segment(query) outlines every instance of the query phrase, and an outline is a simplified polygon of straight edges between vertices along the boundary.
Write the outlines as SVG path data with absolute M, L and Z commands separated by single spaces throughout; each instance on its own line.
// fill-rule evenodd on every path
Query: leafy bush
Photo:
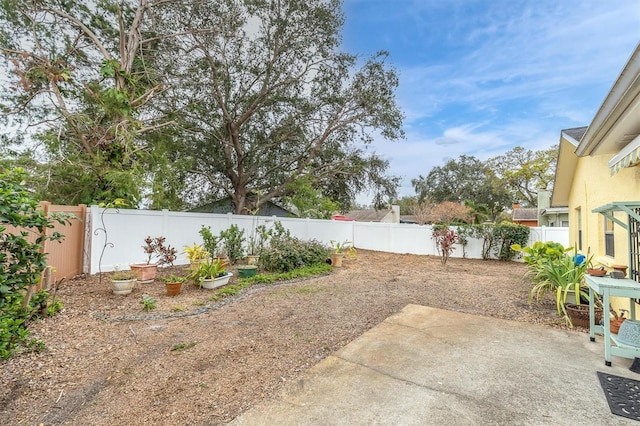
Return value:
M 218 235 L 214 235 L 211 230 L 211 227 L 202 225 L 199 232 L 203 240 L 204 249 L 212 256 L 217 257 L 228 257 L 231 263 L 235 263 L 240 259 L 244 257 L 244 244 L 245 240 L 244 233 L 244 229 L 241 230 L 237 225 L 233 224 L 227 229 L 221 231 Z
M 62 235 L 55 231 L 49 236 L 45 235 L 46 228 L 53 228 L 54 221 L 63 224 L 68 223 L 72 215 L 62 214 L 52 214 L 48 219 L 38 207 L 38 203 L 21 183 L 27 174 L 19 167 L 9 171 L 0 173 L 0 358 L 6 359 L 12 356 L 20 345 L 33 348 L 34 342 L 28 339 L 29 333 L 27 329 L 28 321 L 36 314 L 43 311 L 50 313 L 48 309 L 40 310 L 42 303 L 47 303 L 48 298 L 46 294 L 38 294 L 36 300 L 37 310 L 26 299 L 29 290 L 39 283 L 42 273 L 46 267 L 46 255 L 39 250 L 46 239 L 61 241 Z M 30 242 L 26 239 L 30 234 L 37 235 L 34 242 Z M 20 229 L 20 231 L 10 230 L 8 226 Z
M 494 224 L 476 224 L 472 225 L 468 225 L 464 227 L 463 235 L 465 240 L 468 238 L 473 238 L 478 239 L 483 241 L 482 256 L 484 260 L 490 259 L 491 255 L 491 249 L 493 245 L 494 236 L 493 233 Z
M 206 251 L 212 256 L 221 256 L 223 251 L 220 246 L 222 238 L 219 236 L 212 233 L 210 226 L 206 226 L 202 225 L 199 233 L 203 240 L 203 244 Z
M 146 294 L 143 294 L 141 299 L 140 302 L 142 305 L 142 309 L 147 312 L 157 308 L 157 300 L 153 297 Z
M 492 235 L 492 245 L 493 251 L 497 258 L 501 260 L 512 260 L 518 253 L 510 247 L 515 244 L 524 245 L 528 242 L 530 232 L 530 228 L 524 225 L 509 223 L 501 223 L 493 226 Z
M 244 257 L 244 250 L 243 246 L 245 241 L 244 233 L 244 229 L 240 230 L 237 225 L 233 224 L 227 229 L 220 232 L 220 236 L 227 256 L 233 265 L 240 259 Z
M 305 241 L 289 236 L 289 232 L 284 232 L 276 228 L 269 245 L 262 253 L 259 260 L 260 268 L 266 271 L 273 272 L 286 272 L 298 268 L 325 262 L 329 255 L 331 250 L 323 244 L 315 240 Z
M 565 254 L 567 252 L 573 249 L 572 247 L 566 248 L 561 244 L 556 242 L 545 242 L 537 241 L 530 247 L 523 247 L 519 244 L 514 244 L 510 247 L 516 252 L 523 253 L 523 260 L 528 265 L 534 265 L 543 262 L 561 259 Z
M 460 229 L 459 233 L 464 237 L 462 243 L 468 238 L 475 238 L 483 241 L 482 258 L 486 260 L 491 258 L 492 252 L 499 260 L 510 260 L 518 255 L 518 251 L 513 249 L 512 246 L 524 246 L 528 242 L 530 230 L 527 226 L 505 222 L 497 224 L 489 224 L 467 225 Z

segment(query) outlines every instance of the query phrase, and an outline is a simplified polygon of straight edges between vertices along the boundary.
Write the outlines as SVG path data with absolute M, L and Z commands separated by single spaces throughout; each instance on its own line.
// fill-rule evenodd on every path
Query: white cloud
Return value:
M 469 0 L 450 2 L 435 0 L 397 0 L 390 2 L 379 0 L 346 0 L 347 5 L 360 7 L 367 12 L 354 18 L 373 21 L 372 31 L 367 32 L 362 22 L 361 48 L 376 42 L 378 33 L 385 35 L 385 46 L 371 46 L 370 52 L 382 47 L 389 50 L 401 78 L 396 98 L 405 114 L 406 140 L 398 144 L 377 140 L 373 146 L 377 153 L 391 161 L 391 173 L 403 176 L 402 195 L 413 195 L 410 179 L 428 174 L 431 169 L 463 154 L 473 155 L 483 160 L 503 153 L 518 145 L 535 150 L 548 148 L 558 142 L 560 129 L 588 125 L 640 39 L 640 7 L 637 0 L 613 0 L 605 2 L 594 0 L 526 0 L 515 2 L 511 0 Z

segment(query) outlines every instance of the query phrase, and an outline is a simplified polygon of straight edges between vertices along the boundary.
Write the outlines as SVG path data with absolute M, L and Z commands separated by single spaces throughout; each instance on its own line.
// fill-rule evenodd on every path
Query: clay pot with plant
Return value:
M 264 224 L 255 226 L 255 223 L 248 241 L 247 265 L 258 265 L 260 255 L 267 245 L 271 236 L 271 231 Z
M 172 266 L 177 254 L 177 250 L 169 245 L 164 246 L 166 238 L 161 236 L 153 238 L 149 236 L 144 240 L 145 244 L 142 248 L 147 257 L 146 261 L 142 263 L 138 263 L 130 265 L 131 269 L 135 271 L 138 275 L 138 281 L 145 283 L 154 282 L 156 275 L 158 266 L 167 264 Z M 156 259 L 155 263 L 151 262 Z
M 181 291 L 182 285 L 187 279 L 187 277 L 180 276 L 172 274 L 167 276 L 161 277 L 166 286 L 167 296 L 174 296 L 178 295 Z
M 223 238 L 222 236 L 213 234 L 210 226 L 206 226 L 202 225 L 199 233 L 203 240 L 203 245 L 205 249 L 209 254 L 209 258 L 212 259 L 223 261 L 226 267 L 228 263 L 227 255 L 226 255 Z
M 331 240 L 330 243 L 333 250 L 331 257 L 331 265 L 335 267 L 342 267 L 343 260 L 345 256 L 345 252 L 351 247 L 351 242 L 347 241 L 341 242 L 339 241 Z

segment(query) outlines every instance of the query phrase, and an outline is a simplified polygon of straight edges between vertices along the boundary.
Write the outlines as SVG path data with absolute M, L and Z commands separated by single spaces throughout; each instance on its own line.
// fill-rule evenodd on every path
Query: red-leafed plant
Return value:
M 173 265 L 173 262 L 176 258 L 177 250 L 169 245 L 164 245 L 166 238 L 161 236 L 153 238 L 149 236 L 144 240 L 146 246 L 141 246 L 147 256 L 146 264 L 149 265 L 154 258 L 158 258 L 157 264 L 159 265 L 166 264 Z
M 445 225 L 434 225 L 433 232 L 432 236 L 436 243 L 437 249 L 441 257 L 441 263 L 445 265 L 450 255 L 455 249 L 455 245 L 459 240 L 459 236 L 456 232 Z

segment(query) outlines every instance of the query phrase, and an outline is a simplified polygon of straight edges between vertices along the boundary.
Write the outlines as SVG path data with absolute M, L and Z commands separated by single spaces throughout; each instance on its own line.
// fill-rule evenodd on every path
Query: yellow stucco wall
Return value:
M 605 256 L 604 216 L 598 213 L 592 213 L 593 209 L 615 201 L 640 201 L 640 166 L 632 167 L 624 169 L 612 176 L 609 171 L 608 162 L 613 155 L 579 157 L 578 159 L 569 197 L 570 227 L 570 242 L 577 247 L 577 243 L 579 226 L 582 227 L 582 254 L 589 253 L 594 256 L 594 263 L 597 267 L 601 265 L 610 270 L 611 265 L 616 264 L 628 265 L 628 235 L 627 230 L 618 225 L 614 225 L 614 245 L 615 257 Z M 626 214 L 618 211 L 614 216 L 627 224 L 628 219 Z M 617 300 L 612 303 L 615 309 L 625 307 L 626 301 Z M 579 225 L 578 216 L 582 217 Z M 578 208 L 582 212 L 578 215 Z

